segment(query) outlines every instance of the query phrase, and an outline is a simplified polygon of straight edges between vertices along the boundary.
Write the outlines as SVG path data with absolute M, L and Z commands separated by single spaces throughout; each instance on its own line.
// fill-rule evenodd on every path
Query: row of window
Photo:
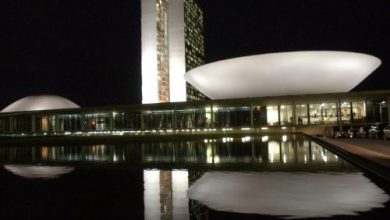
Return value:
M 358 101 L 356 102 L 331 102 L 323 103 L 274 105 L 262 106 L 206 106 L 187 109 L 140 111 L 108 112 L 96 113 L 73 114 L 33 115 L 28 115 L 0 118 L 0 132 L 4 133 L 11 132 L 36 132 L 40 131 L 44 132 L 49 131 L 55 132 L 76 131 L 100 131 L 123 130 L 179 129 L 229 128 L 255 127 L 270 126 L 296 126 L 314 124 L 332 124 L 355 123 L 388 122 L 388 111 L 387 104 L 382 102 L 370 101 Z

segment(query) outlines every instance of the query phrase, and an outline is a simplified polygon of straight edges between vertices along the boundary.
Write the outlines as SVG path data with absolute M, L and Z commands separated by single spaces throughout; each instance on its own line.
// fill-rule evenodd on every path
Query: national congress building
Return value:
M 316 134 L 323 134 L 336 127 L 367 126 L 373 123 L 388 123 L 390 116 L 390 90 L 355 92 L 349 92 L 382 64 L 380 59 L 369 54 L 341 51 L 302 51 L 262 54 L 224 60 L 204 65 L 203 13 L 195 0 L 141 0 L 142 48 L 142 105 L 112 106 L 92 108 L 81 108 L 76 104 L 64 98 L 50 95 L 25 97 L 9 105 L 0 112 L 0 134 L 6 136 L 45 135 L 137 135 L 198 134 L 246 132 L 298 132 L 317 129 Z

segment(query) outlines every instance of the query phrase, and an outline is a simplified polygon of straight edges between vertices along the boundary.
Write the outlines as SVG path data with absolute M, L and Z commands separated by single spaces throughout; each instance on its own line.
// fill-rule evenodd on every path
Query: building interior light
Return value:
M 251 139 L 251 137 L 250 136 L 246 136 L 241 138 L 242 143 L 245 143 L 250 141 Z

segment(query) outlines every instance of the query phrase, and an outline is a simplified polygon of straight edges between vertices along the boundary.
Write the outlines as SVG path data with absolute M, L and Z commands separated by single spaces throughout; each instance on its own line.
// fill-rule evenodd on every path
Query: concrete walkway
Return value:
M 388 177 L 390 173 L 390 140 L 368 139 L 340 139 L 322 138 L 318 138 L 321 140 L 343 151 L 351 154 L 380 166 L 386 174 Z
M 323 138 L 321 139 L 331 144 L 351 153 L 359 156 L 383 166 L 390 169 L 390 140 L 366 139 L 339 139 Z

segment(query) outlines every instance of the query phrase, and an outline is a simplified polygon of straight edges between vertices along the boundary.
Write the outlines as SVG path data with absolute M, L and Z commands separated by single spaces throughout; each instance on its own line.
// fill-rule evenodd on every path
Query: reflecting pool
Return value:
M 210 138 L 196 140 L 163 142 L 135 142 L 124 144 L 69 145 L 59 146 L 0 146 L 0 219 L 177 219 L 345 219 L 387 219 L 386 213 L 390 213 L 388 189 L 389 184 L 381 180 L 373 178 L 322 146 L 302 135 L 283 135 L 281 136 L 253 136 Z

